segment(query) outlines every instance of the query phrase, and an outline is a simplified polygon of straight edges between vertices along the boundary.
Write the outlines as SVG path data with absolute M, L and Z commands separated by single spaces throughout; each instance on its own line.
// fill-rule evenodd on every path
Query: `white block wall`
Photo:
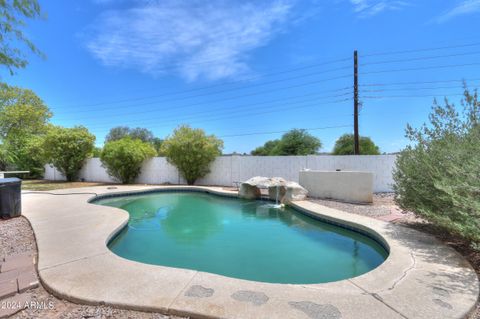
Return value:
M 331 155 L 293 156 L 235 156 L 220 156 L 211 165 L 211 173 L 196 182 L 200 185 L 208 185 L 231 186 L 238 181 L 243 181 L 255 176 L 279 177 L 298 182 L 300 169 L 323 170 L 334 170 L 338 169 L 370 172 L 374 173 L 374 192 L 392 192 L 392 173 L 395 163 L 396 155 L 356 156 L 335 156 Z M 137 183 L 154 184 L 186 184 L 185 180 L 181 176 L 176 168 L 168 163 L 164 157 L 155 157 L 144 163 L 141 173 L 136 180 Z M 87 160 L 80 173 L 80 178 L 86 181 L 111 183 L 116 181 L 106 173 L 98 157 Z M 44 178 L 48 180 L 65 180 L 65 177 L 50 165 L 46 165 Z

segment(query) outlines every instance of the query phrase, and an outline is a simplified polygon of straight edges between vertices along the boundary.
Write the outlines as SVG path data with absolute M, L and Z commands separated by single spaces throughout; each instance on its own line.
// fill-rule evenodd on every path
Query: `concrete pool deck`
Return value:
M 34 231 L 38 248 L 38 270 L 41 281 L 48 290 L 59 297 L 79 303 L 104 304 L 135 310 L 153 311 L 196 318 L 446 318 L 463 318 L 474 308 L 479 292 L 477 275 L 468 263 L 456 252 L 429 235 L 414 230 L 362 216 L 347 213 L 306 201 L 296 202 L 297 208 L 331 221 L 340 222 L 382 238 L 390 250 L 390 255 L 383 264 L 362 276 L 330 283 L 307 285 L 295 285 L 275 284 L 243 280 L 197 271 L 144 264 L 122 258 L 112 253 L 106 245 L 110 238 L 128 222 L 129 213 L 120 209 L 92 204 L 87 201 L 96 194 L 102 194 L 160 189 L 194 189 L 229 195 L 237 193 L 213 187 L 163 186 L 119 186 L 115 189 L 109 189 L 106 185 L 49 192 L 24 192 L 22 196 L 23 214 L 30 222 Z M 51 194 L 66 194 L 57 196 Z

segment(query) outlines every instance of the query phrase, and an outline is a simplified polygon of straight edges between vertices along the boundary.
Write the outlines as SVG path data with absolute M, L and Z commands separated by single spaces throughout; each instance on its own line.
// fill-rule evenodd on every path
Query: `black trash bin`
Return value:
M 16 217 L 21 215 L 21 180 L 17 178 L 0 178 L 0 218 L 9 218 Z

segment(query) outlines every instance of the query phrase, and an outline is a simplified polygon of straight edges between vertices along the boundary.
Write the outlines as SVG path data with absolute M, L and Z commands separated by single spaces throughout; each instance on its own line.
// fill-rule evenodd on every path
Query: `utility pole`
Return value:
M 358 54 L 356 49 L 354 52 L 354 154 L 356 155 L 360 155 L 359 139 L 358 118 L 358 108 L 359 104 L 358 99 Z

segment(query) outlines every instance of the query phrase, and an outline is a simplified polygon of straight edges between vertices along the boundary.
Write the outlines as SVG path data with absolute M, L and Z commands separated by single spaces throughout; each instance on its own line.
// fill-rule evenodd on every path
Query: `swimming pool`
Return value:
M 377 241 L 361 233 L 315 219 L 288 207 L 282 209 L 274 208 L 270 201 L 244 200 L 219 196 L 200 192 L 187 192 L 167 191 L 99 199 L 94 203 L 120 208 L 129 212 L 130 218 L 127 226 L 120 231 L 108 244 L 110 250 L 121 257 L 144 263 L 203 271 L 241 279 L 275 283 L 306 284 L 329 282 L 358 276 L 379 266 L 386 258 L 388 253 Z

